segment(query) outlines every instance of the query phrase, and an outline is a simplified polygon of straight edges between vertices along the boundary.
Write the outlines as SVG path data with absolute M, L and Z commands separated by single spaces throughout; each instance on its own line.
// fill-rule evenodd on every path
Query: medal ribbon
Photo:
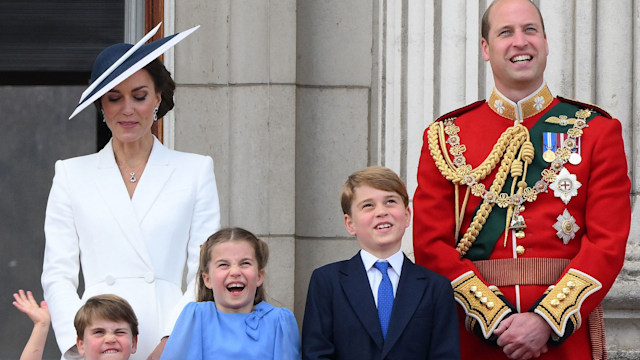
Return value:
M 543 141 L 544 151 L 550 151 L 554 152 L 557 148 L 556 143 L 557 145 L 557 140 L 556 135 L 558 134 L 547 132 L 545 132 L 544 135 Z
M 529 166 L 527 174 L 526 181 L 529 187 L 533 187 L 536 182 L 540 179 L 542 171 L 550 166 L 544 159 L 543 161 L 542 154 L 546 149 L 544 141 L 546 133 L 566 133 L 568 127 L 545 122 L 549 117 L 570 114 L 575 114 L 581 108 L 573 104 L 565 102 L 561 102 L 551 108 L 536 122 L 529 131 L 531 140 L 534 146 L 536 155 L 533 161 Z M 507 212 L 507 208 L 501 208 L 494 204 L 493 210 L 487 218 L 482 230 L 477 236 L 475 241 L 464 257 L 471 260 L 487 260 L 490 256 L 497 240 L 504 236 L 505 224 L 505 220 Z M 506 179 L 503 189 L 508 189 L 511 187 L 512 177 Z M 592 110 L 592 115 L 586 120 L 588 121 L 601 114 Z M 479 205 L 474 212 L 472 219 L 479 208 Z M 557 146 L 557 138 L 553 138 L 556 143 Z

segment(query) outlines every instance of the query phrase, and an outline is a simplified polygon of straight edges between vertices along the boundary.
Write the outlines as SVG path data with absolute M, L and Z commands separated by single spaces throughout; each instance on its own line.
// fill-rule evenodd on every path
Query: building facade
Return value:
M 479 45 L 481 16 L 490 1 L 355 0 L 347 1 L 332 0 L 208 1 L 169 2 L 164 16 L 172 15 L 177 30 L 201 23 L 200 32 L 175 50 L 175 74 L 179 85 L 175 118 L 166 124 L 171 143 L 178 149 L 209 154 L 215 159 L 224 224 L 244 226 L 268 240 L 273 254 L 267 273 L 267 289 L 275 302 L 293 309 L 298 319 L 302 319 L 308 281 L 313 268 L 352 256 L 359 247 L 345 231 L 338 200 L 341 185 L 349 174 L 368 165 L 379 164 L 392 168 L 407 182 L 410 194 L 415 190 L 417 165 L 422 143 L 422 132 L 434 118 L 453 109 L 486 97 L 493 87 L 490 67 L 482 59 Z M 640 146 L 634 142 L 640 131 L 634 120 L 640 113 L 640 61 L 640 28 L 640 1 L 618 0 L 614 3 L 591 0 L 554 1 L 540 0 L 550 47 L 546 79 L 552 93 L 593 103 L 605 108 L 622 122 L 634 204 L 640 186 L 638 168 Z M 640 215 L 634 206 L 633 223 L 625 267 L 605 303 L 608 343 L 612 358 L 630 358 L 639 354 L 640 298 L 636 290 L 638 281 Z M 410 228 L 403 241 L 403 250 L 412 255 Z
M 411 197 L 416 187 L 416 174 L 424 129 L 437 117 L 449 111 L 488 96 L 493 86 L 490 67 L 482 59 L 480 51 L 480 18 L 491 0 L 260 0 L 161 0 L 166 35 L 201 24 L 201 28 L 165 55 L 164 60 L 177 82 L 176 109 L 165 117 L 162 130 L 163 142 L 173 149 L 210 155 L 214 158 L 223 226 L 242 226 L 269 242 L 271 256 L 267 270 L 266 288 L 273 304 L 289 307 L 302 322 L 308 281 L 314 268 L 353 256 L 359 247 L 345 230 L 338 197 L 347 175 L 369 165 L 384 165 L 394 170 L 406 181 Z M 638 0 L 535 0 L 544 16 L 550 51 L 546 74 L 547 83 L 554 94 L 597 104 L 621 120 L 632 187 L 632 226 L 624 269 L 604 303 L 608 345 L 611 359 L 631 359 L 640 357 L 640 294 L 638 290 L 640 267 L 640 212 L 636 202 L 640 189 L 640 125 L 633 120 L 640 118 L 640 6 Z M 144 7 L 141 0 L 126 0 L 125 39 L 133 43 L 144 34 Z M 412 258 L 411 228 L 406 231 L 402 249 Z M 62 108 L 55 121 L 64 121 L 68 111 Z M 42 238 L 33 251 L 41 257 Z M 45 191 L 50 185 L 50 178 L 43 178 Z M 29 334 L 17 334 L 18 343 Z M 12 329 L 3 327 L 3 333 L 10 334 Z M 2 249 L 14 249 L 4 243 Z

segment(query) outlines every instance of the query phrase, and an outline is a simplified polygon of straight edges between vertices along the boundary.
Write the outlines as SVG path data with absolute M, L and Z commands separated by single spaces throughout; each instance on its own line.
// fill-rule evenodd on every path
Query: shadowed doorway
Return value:
M 94 108 L 90 107 L 72 120 L 67 120 L 88 82 L 91 64 L 100 50 L 109 45 L 124 40 L 124 2 L 86 0 L 78 1 L 36 1 L 32 0 L 10 1 L 2 0 L 0 6 L 0 99 L 3 129 L 0 133 L 0 267 L 2 265 L 0 315 L 2 320 L 0 330 L 0 359 L 18 359 L 32 329 L 32 321 L 13 307 L 11 294 L 21 288 L 32 290 L 38 301 L 43 299 L 40 279 L 44 246 L 44 214 L 56 160 L 92 153 L 102 146 L 98 129 L 104 130 L 103 122 L 98 122 Z M 45 350 L 45 359 L 60 359 L 60 354 L 51 329 Z

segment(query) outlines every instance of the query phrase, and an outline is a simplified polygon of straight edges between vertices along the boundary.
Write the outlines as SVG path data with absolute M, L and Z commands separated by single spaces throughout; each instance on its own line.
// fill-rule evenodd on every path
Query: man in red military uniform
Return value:
M 548 49 L 543 20 L 537 7 L 528 0 L 496 0 L 487 10 L 483 19 L 481 47 L 484 59 L 491 63 L 495 87 L 488 101 L 481 101 L 442 116 L 426 129 L 418 173 L 418 186 L 414 198 L 414 246 L 416 262 L 449 277 L 459 304 L 462 359 L 600 359 L 606 357 L 601 302 L 612 285 L 623 264 L 630 223 L 630 184 L 619 122 L 598 107 L 552 96 L 543 79 Z

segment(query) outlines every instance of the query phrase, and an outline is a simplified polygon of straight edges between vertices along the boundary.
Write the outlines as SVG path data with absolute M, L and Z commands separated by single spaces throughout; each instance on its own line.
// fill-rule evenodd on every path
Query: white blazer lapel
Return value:
M 144 262 L 148 267 L 152 268 L 151 260 L 140 225 L 140 222 L 136 215 L 124 183 L 117 166 L 113 152 L 111 141 L 98 153 L 98 162 L 94 177 L 97 189 L 110 211 L 112 216 L 120 226 L 121 231 Z
M 142 224 L 147 214 L 154 204 L 174 170 L 174 166 L 170 162 L 170 151 L 166 148 L 154 137 L 154 142 L 151 153 L 144 171 L 140 179 L 133 196 L 132 201 L 133 208 L 137 216 L 139 223 Z

